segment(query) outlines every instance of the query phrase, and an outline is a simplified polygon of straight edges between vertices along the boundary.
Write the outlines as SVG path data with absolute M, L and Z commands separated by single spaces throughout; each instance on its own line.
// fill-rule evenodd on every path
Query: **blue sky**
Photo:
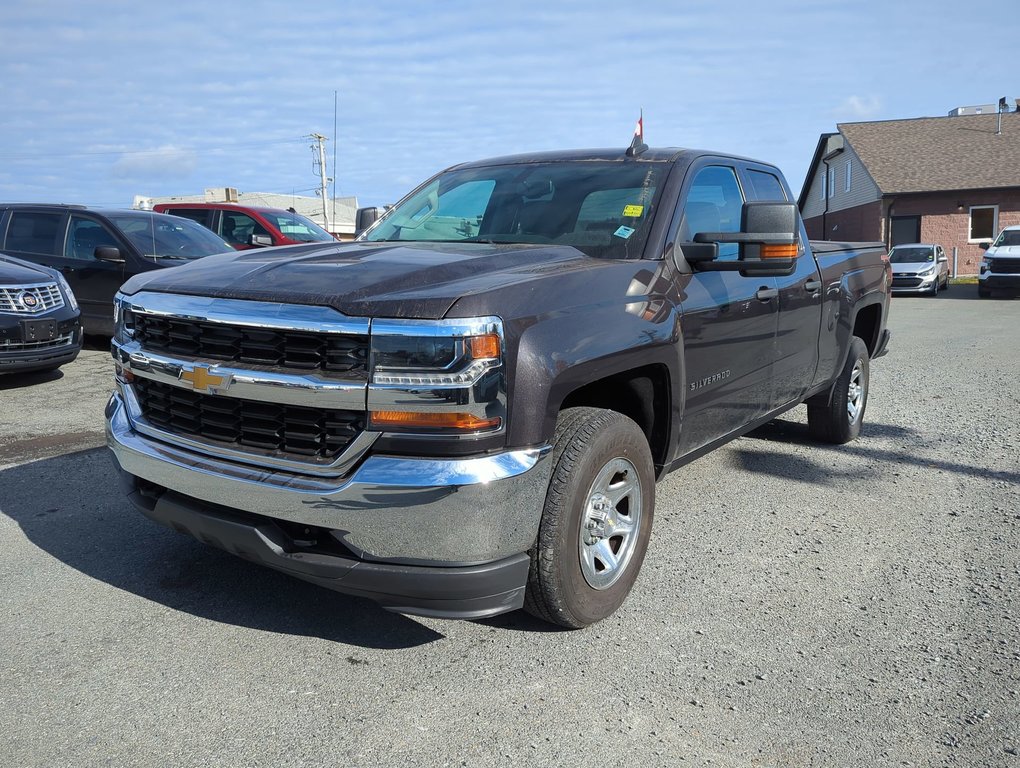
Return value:
M 392 202 L 432 173 L 456 162 L 524 151 L 628 145 L 639 107 L 644 109 L 646 139 L 650 145 L 699 147 L 743 154 L 779 164 L 798 193 L 819 134 L 844 121 L 945 115 L 952 107 L 1020 97 L 1020 68 L 1015 57 L 1020 31 L 1015 1 L 693 2 L 465 2 L 231 2 L 148 2 L 7 0 L 0 11 L 0 200 L 66 202 L 127 207 L 135 195 L 195 194 L 207 187 L 232 186 L 247 191 L 312 194 L 317 186 L 307 134 L 333 135 L 334 89 L 338 96 L 336 194 L 357 195 L 362 206 Z

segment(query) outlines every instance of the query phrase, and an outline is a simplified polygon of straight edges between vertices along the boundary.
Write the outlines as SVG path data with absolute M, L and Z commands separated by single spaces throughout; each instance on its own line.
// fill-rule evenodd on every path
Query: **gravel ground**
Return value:
M 974 301 L 972 287 L 955 287 L 946 297 L 894 299 L 891 354 L 875 363 L 864 435 L 850 446 L 832 448 L 807 441 L 802 409 L 699 460 L 661 482 L 651 549 L 634 594 L 616 615 L 589 630 L 562 633 L 519 614 L 474 623 L 407 618 L 246 563 L 146 521 L 122 499 L 101 439 L 101 414 L 112 375 L 105 350 L 88 350 L 60 376 L 0 380 L 0 764 L 15 766 L 311 766 L 656 765 L 729 766 L 1020 766 L 1020 609 L 1020 417 L 1020 300 Z

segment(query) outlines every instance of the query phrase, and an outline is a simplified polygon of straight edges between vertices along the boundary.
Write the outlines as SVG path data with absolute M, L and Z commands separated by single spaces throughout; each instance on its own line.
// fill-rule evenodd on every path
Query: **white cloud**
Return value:
M 110 171 L 114 177 L 126 180 L 143 180 L 155 178 L 182 178 L 190 176 L 195 170 L 197 159 L 193 151 L 169 146 L 165 146 L 151 151 L 137 152 L 123 155 L 112 164 Z
M 874 95 L 865 96 L 851 95 L 831 112 L 832 116 L 838 121 L 851 120 L 865 120 L 875 117 L 879 112 L 882 106 L 879 98 Z

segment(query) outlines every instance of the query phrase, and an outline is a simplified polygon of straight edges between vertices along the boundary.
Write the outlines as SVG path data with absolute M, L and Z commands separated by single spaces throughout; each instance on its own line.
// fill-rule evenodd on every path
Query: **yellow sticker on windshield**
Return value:
M 626 205 L 623 211 L 623 217 L 640 217 L 643 213 L 644 205 L 635 205 Z

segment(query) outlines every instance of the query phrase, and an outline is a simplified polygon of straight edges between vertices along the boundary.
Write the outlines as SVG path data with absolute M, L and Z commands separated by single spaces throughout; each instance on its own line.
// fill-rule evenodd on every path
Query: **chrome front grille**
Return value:
M 343 452 L 363 428 L 364 412 L 297 406 L 206 394 L 139 377 L 132 384 L 143 417 L 152 425 L 168 432 L 186 437 L 198 437 L 234 449 L 253 449 L 259 453 L 304 461 L 313 460 L 333 461 Z
M 54 283 L 16 286 L 0 286 L 0 312 L 29 315 L 34 315 L 60 308 L 64 306 L 64 300 L 58 285 Z
M 234 325 L 175 317 L 134 313 L 134 338 L 145 350 L 189 357 L 308 371 L 319 370 L 337 373 L 350 373 L 365 371 L 368 352 L 367 336 L 355 334 L 317 333 L 307 331 Z

